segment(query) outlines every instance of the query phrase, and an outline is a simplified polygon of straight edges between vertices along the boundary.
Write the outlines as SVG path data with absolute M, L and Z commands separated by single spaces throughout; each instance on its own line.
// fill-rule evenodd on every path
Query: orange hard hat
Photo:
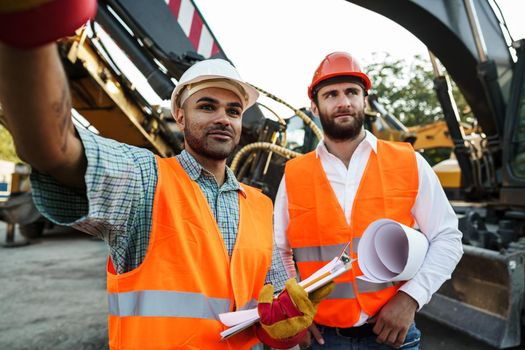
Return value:
M 315 87 L 321 82 L 334 77 L 343 76 L 355 77 L 359 78 L 363 81 L 365 92 L 371 88 L 371 83 L 369 78 L 366 74 L 362 72 L 361 68 L 357 61 L 349 54 L 344 52 L 334 52 L 325 57 L 315 72 L 310 85 L 308 88 L 308 96 L 313 100 L 313 92 Z

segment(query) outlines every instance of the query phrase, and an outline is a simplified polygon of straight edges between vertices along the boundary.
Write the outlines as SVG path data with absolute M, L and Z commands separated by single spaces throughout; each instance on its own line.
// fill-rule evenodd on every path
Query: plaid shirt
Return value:
M 150 236 L 154 194 L 158 177 L 155 156 L 149 151 L 101 137 L 79 128 L 78 132 L 83 143 L 88 164 L 85 179 L 87 189 L 85 194 L 79 194 L 62 186 L 49 176 L 34 171 L 31 176 L 34 201 L 40 212 L 50 220 L 58 224 L 69 226 L 105 240 L 110 248 L 110 254 L 117 273 L 123 273 L 133 270 L 141 264 L 146 254 Z M 196 181 L 203 192 L 215 217 L 230 257 L 235 243 L 239 219 L 238 191 L 242 190 L 232 171 L 227 167 L 226 180 L 220 188 L 212 174 L 206 170 L 188 153 L 184 151 L 176 157 L 192 180 Z M 284 282 L 288 278 L 278 251 L 274 244 L 271 268 L 267 275 L 266 283 L 272 283 L 277 290 L 284 287 Z
M 176 156 L 182 167 L 193 181 L 196 181 L 205 196 L 221 232 L 229 255 L 231 256 L 235 242 L 239 219 L 239 208 L 238 191 L 242 191 L 239 183 L 231 170 L 227 167 L 225 182 L 220 188 L 217 183 L 213 174 L 205 169 L 186 151 L 182 151 L 179 155 Z

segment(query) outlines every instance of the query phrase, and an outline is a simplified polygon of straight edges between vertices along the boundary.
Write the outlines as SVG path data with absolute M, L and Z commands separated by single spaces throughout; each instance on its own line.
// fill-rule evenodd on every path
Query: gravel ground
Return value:
M 107 255 L 107 249 L 104 243 L 84 234 L 58 228 L 48 232 L 40 239 L 27 246 L 15 248 L 0 248 L 0 350 L 98 350 L 107 349 L 107 329 L 106 318 L 107 302 L 105 290 L 105 262 Z M 424 318 L 417 316 L 417 323 L 423 334 L 422 341 L 422 348 L 428 350 L 447 349 L 470 350 L 488 350 L 492 348 L 462 334 Z M 0 222 L 0 244 L 5 241 L 5 224 Z M 21 241 L 21 237 L 17 231 L 16 240 Z
M 47 232 L 43 238 L 27 246 L 15 248 L 0 248 L 0 349 L 19 350 L 59 350 L 64 349 L 92 350 L 107 349 L 107 327 L 106 320 L 107 300 L 105 290 L 105 277 L 104 264 L 108 250 L 104 243 L 84 234 L 62 230 L 54 230 Z M 1 223 L 0 243 L 5 242 L 5 225 Z M 16 237 L 19 242 L 21 237 L 17 232 Z

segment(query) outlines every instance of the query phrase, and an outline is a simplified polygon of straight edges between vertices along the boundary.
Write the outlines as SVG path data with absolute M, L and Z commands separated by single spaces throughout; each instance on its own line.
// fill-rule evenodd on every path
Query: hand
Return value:
M 299 344 L 301 349 L 306 349 L 310 347 L 312 340 L 312 336 L 320 345 L 324 345 L 324 340 L 320 332 L 315 323 L 311 323 L 313 324 L 308 328 L 308 331 L 303 339 Z M 332 292 L 335 286 L 335 282 L 330 282 L 324 286 L 310 293 L 308 297 L 313 304 L 316 309 L 317 309 L 318 304 Z
M 327 284 L 321 287 L 310 293 L 309 293 L 308 297 L 314 306 L 316 308 L 317 308 L 318 304 L 329 295 L 333 290 L 336 284 L 332 281 Z
M 259 299 L 258 310 L 260 318 L 260 326 L 256 328 L 256 333 L 258 337 L 264 344 L 283 349 L 290 348 L 298 344 L 304 337 L 308 333 L 307 328 L 312 324 L 318 303 L 323 299 L 330 294 L 334 287 L 334 282 L 330 283 L 322 287 L 308 295 L 302 286 L 300 286 L 295 279 L 291 278 L 286 283 L 285 290 L 276 298 L 273 297 L 274 291 L 273 286 L 269 285 L 263 286 L 259 295 Z M 321 335 L 315 327 L 316 334 Z
M 383 307 L 376 316 L 369 320 L 369 323 L 375 323 L 373 330 L 377 337 L 376 341 L 379 343 L 394 347 L 399 347 L 403 344 L 410 326 L 413 322 L 418 307 L 418 303 L 406 293 L 400 291 L 390 299 Z
M 287 281 L 285 290 L 276 298 L 273 297 L 274 290 L 272 285 L 265 285 L 261 290 L 259 296 L 258 310 L 260 318 L 260 326 L 256 328 L 256 333 L 258 337 L 264 344 L 269 345 L 275 348 L 290 348 L 298 344 L 305 335 L 309 326 L 311 325 L 315 311 L 315 306 L 309 299 L 305 290 L 292 278 Z
M 312 338 L 313 337 L 320 345 L 324 345 L 324 338 L 323 338 L 321 333 L 315 324 L 314 322 L 308 329 L 307 333 L 301 342 L 299 343 L 300 349 L 306 349 L 310 347 L 311 346 Z

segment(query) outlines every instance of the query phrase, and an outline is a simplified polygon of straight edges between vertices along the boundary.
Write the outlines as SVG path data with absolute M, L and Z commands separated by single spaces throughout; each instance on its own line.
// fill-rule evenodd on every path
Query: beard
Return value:
M 194 152 L 203 157 L 215 160 L 223 160 L 228 158 L 233 152 L 238 142 L 235 133 L 231 127 L 221 125 L 219 126 L 213 126 L 201 131 L 194 132 L 193 128 L 189 127 L 184 130 L 184 137 L 187 144 Z M 232 134 L 232 138 L 228 141 L 223 141 L 215 140 L 209 137 L 208 138 L 208 133 L 217 130 L 226 131 Z
M 319 115 L 324 134 L 329 138 L 335 141 L 344 141 L 351 140 L 357 137 L 360 133 L 363 127 L 364 123 L 365 115 L 364 110 L 360 110 L 356 111 L 354 115 L 350 116 L 350 120 L 346 122 L 338 122 L 334 115 L 330 115 L 319 110 Z M 346 113 L 350 114 L 350 112 L 337 112 L 340 113 Z

